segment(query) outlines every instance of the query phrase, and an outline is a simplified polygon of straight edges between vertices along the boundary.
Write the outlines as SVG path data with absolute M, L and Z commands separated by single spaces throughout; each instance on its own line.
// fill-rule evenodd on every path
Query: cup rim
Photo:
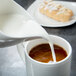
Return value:
M 69 51 L 70 49 L 68 56 L 64 59 L 58 62 L 49 63 L 45 63 L 37 61 L 33 59 L 28 55 L 27 51 L 26 52 L 27 53 L 25 53 L 27 57 L 32 61 L 39 64 L 45 65 L 49 65 L 60 64 L 68 60 L 69 58 L 70 57 L 71 57 L 72 52 L 72 48 L 69 42 L 63 38 L 59 36 L 55 35 L 49 35 L 51 38 L 51 36 L 59 38 L 66 42 L 69 47 Z M 25 46 L 23 43 L 24 48 L 26 48 L 27 48 L 27 47 L 30 42 L 29 40 L 27 43 L 26 41 L 26 47 Z M 25 52 L 25 50 L 23 51 Z M 27 49 L 26 49 L 26 50 L 27 50 Z

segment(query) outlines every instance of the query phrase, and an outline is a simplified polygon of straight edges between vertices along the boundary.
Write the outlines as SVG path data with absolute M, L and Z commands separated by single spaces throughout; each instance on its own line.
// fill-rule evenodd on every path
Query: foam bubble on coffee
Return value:
M 53 63 L 53 61 L 49 61 L 48 63 Z

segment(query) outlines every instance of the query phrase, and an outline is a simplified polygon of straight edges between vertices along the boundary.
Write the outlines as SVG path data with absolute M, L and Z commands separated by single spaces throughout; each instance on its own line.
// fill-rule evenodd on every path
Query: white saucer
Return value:
M 41 14 L 38 9 L 40 4 L 42 1 L 40 0 L 36 0 L 27 10 L 34 18 L 40 25 L 47 27 L 60 27 L 69 26 L 75 23 L 76 21 L 76 9 L 75 11 L 76 7 L 76 2 L 72 2 L 60 1 L 56 1 L 54 2 L 59 3 L 65 6 L 66 7 L 67 7 L 73 11 L 74 15 L 71 19 L 70 21 L 66 22 L 62 23 L 64 22 L 59 22 L 52 19 L 46 16 Z

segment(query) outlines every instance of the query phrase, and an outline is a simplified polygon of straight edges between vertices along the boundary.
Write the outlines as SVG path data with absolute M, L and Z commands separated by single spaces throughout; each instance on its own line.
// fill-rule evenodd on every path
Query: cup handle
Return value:
M 25 63 L 25 53 L 24 49 L 25 51 L 23 44 L 21 43 L 17 45 L 17 48 L 20 56 L 24 63 Z M 34 76 L 33 72 L 33 68 L 31 64 L 32 63 L 28 63 L 31 65 L 29 65 L 26 63 L 27 68 L 26 67 L 27 73 L 27 75 L 30 76 Z M 27 69 L 28 67 L 30 69 Z M 29 74 L 29 72 L 30 72 L 30 73 Z
M 21 43 L 17 45 L 18 52 L 20 56 L 24 63 L 25 63 L 25 54 L 24 50 L 25 50 L 22 44 L 23 43 Z

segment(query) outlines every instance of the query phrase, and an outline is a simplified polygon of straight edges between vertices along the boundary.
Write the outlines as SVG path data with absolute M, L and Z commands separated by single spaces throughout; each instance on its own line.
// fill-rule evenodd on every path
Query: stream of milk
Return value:
M 0 29 L 2 32 L 8 36 L 13 37 L 23 37 L 27 38 L 25 37 L 39 36 L 47 40 L 50 46 L 52 52 L 52 56 L 55 63 L 56 61 L 56 59 L 54 49 L 53 44 L 50 38 L 49 37 L 48 33 L 45 31 L 46 30 L 42 28 L 39 24 L 32 20 L 28 20 L 28 22 L 25 17 L 24 19 L 24 16 L 17 14 L 13 14 L 15 15 L 6 15 L 0 16 Z

